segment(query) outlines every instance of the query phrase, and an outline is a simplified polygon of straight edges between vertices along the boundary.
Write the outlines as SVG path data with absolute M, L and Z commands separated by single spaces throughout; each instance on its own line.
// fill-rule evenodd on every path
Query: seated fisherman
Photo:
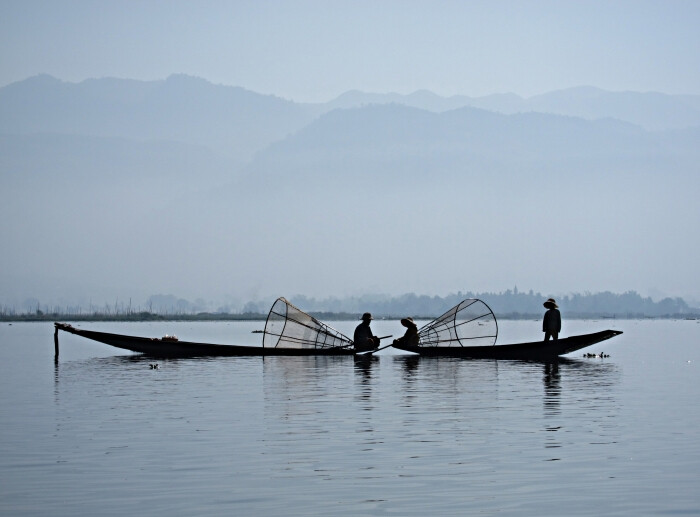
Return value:
M 406 345 L 413 346 L 417 346 L 419 341 L 418 331 L 417 326 L 411 317 L 401 319 L 401 324 L 407 328 L 405 334 L 400 338 L 394 340 L 394 344 Z
M 354 332 L 354 347 L 356 352 L 362 352 L 377 349 L 381 340 L 378 337 L 374 336 L 370 327 L 370 323 L 373 318 L 370 313 L 364 313 L 362 317 L 362 322 L 356 328 Z

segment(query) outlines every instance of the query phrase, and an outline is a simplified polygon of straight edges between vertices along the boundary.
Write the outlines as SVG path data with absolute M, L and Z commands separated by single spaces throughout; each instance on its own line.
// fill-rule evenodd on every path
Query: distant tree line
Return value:
M 442 297 L 409 293 L 398 296 L 380 295 L 369 295 L 354 297 L 317 299 L 304 296 L 295 296 L 289 299 L 291 303 L 321 319 L 356 319 L 364 312 L 370 312 L 377 317 L 394 317 L 411 316 L 415 318 L 432 318 L 440 315 L 466 298 L 479 298 L 490 306 L 498 319 L 516 319 L 539 318 L 544 310 L 542 303 L 551 296 L 533 292 L 521 292 L 516 287 L 499 293 L 486 293 L 459 292 Z M 265 319 L 273 300 L 246 303 L 239 309 L 226 306 L 211 310 L 205 309 L 207 303 L 200 299 L 194 303 L 169 295 L 157 295 L 150 297 L 145 308 L 117 303 L 86 309 L 79 307 L 42 306 L 37 300 L 23 310 L 17 310 L 13 307 L 0 306 L 0 321 L 106 320 L 123 321 L 142 321 L 164 319 L 199 320 L 258 320 Z M 612 317 L 621 318 L 650 318 L 700 317 L 700 309 L 691 307 L 681 298 L 665 298 L 656 302 L 633 291 L 618 294 L 607 291 L 598 293 L 573 294 L 555 298 L 563 315 L 568 318 Z
M 511 319 L 539 317 L 544 310 L 542 303 L 551 296 L 533 292 L 521 292 L 516 287 L 499 293 L 486 292 L 484 293 L 460 292 L 443 297 L 420 295 L 410 293 L 395 297 L 370 295 L 358 297 L 342 298 L 331 298 L 319 300 L 302 296 L 294 297 L 290 301 L 304 310 L 320 312 L 360 314 L 367 311 L 382 317 L 408 316 L 419 317 L 436 317 L 450 309 L 465 298 L 479 298 L 489 305 L 497 318 Z M 691 309 L 682 298 L 668 298 L 655 302 L 649 297 L 645 298 L 633 291 L 617 294 L 608 291 L 599 293 L 574 294 L 556 298 L 562 314 L 570 318 L 603 317 L 635 318 L 640 317 L 683 317 L 700 315 L 700 309 Z

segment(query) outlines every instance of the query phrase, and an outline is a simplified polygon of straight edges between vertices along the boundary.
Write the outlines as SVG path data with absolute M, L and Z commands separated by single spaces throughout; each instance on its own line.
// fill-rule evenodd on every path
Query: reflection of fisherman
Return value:
M 416 325 L 411 317 L 401 319 L 401 324 L 407 328 L 405 334 L 400 338 L 394 340 L 394 344 L 398 344 L 404 346 L 417 346 L 419 341 L 417 325 Z
M 558 339 L 558 335 L 561 330 L 561 316 L 554 298 L 550 298 L 542 305 L 548 309 L 544 316 L 543 323 L 543 332 L 545 332 L 544 340 L 548 341 L 551 335 L 554 341 Z
M 362 352 L 376 349 L 379 345 L 380 341 L 378 337 L 374 336 L 370 327 L 370 323 L 373 318 L 370 313 L 364 313 L 362 317 L 362 322 L 356 328 L 354 334 L 354 346 L 356 352 Z

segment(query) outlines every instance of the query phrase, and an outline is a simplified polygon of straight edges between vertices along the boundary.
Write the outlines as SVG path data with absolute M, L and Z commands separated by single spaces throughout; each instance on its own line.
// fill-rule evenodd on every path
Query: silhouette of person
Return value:
M 412 346 L 417 346 L 419 341 L 418 330 L 416 325 L 411 317 L 407 317 L 400 320 L 402 325 L 406 327 L 407 329 L 404 335 L 400 338 L 395 339 L 393 343 L 396 344 Z
M 364 313 L 362 317 L 362 322 L 356 328 L 354 332 L 354 339 L 353 339 L 355 351 L 360 352 L 372 350 L 378 348 L 380 341 L 378 337 L 374 336 L 370 327 L 370 323 L 373 318 L 370 313 Z
M 561 316 L 554 298 L 550 298 L 542 305 L 548 309 L 545 314 L 543 320 L 543 331 L 545 334 L 544 341 L 548 341 L 552 336 L 553 340 L 558 340 L 558 335 L 561 330 Z

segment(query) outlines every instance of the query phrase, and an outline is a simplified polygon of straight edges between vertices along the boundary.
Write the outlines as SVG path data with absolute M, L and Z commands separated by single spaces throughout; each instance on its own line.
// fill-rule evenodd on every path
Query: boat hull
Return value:
M 339 348 L 273 348 L 267 347 L 201 343 L 155 338 L 150 338 L 109 333 L 79 329 L 64 323 L 55 323 L 56 332 L 61 330 L 118 348 L 144 354 L 153 357 L 187 357 L 210 356 L 307 356 L 330 355 L 354 355 L 352 348 L 343 349 Z
M 479 346 L 470 347 L 462 346 L 411 346 L 393 345 L 398 349 L 419 354 L 428 357 L 453 357 L 524 360 L 551 360 L 563 355 L 571 353 L 621 334 L 621 331 L 611 330 L 607 330 L 599 332 L 553 340 L 501 345 Z

